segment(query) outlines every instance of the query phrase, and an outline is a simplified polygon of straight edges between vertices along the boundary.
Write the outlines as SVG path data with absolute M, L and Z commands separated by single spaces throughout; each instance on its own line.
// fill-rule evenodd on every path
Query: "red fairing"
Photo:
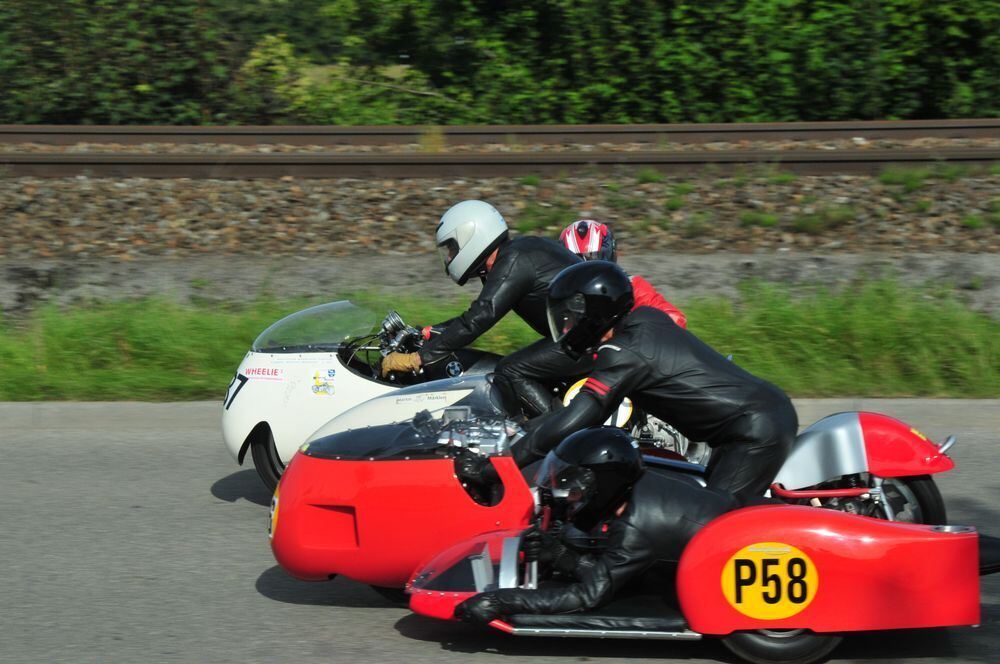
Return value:
M 832 632 L 968 625 L 980 624 L 978 538 L 975 532 L 948 533 L 935 531 L 933 526 L 896 523 L 802 506 L 763 506 L 734 511 L 715 520 L 697 534 L 682 555 L 678 571 L 678 591 L 681 607 L 691 628 L 699 633 L 722 635 L 738 630 L 807 628 L 819 632 Z M 784 611 L 786 615 L 761 616 Z
M 686 328 L 686 318 L 682 311 L 665 299 L 650 283 L 640 276 L 631 276 L 635 303 L 633 308 L 645 306 L 661 310 L 669 316 L 679 327 Z
M 412 590 L 410 597 L 409 604 L 411 611 L 419 615 L 444 620 L 453 620 L 455 608 L 465 600 L 477 594 L 473 592 L 439 592 L 423 590 Z
M 511 457 L 500 457 L 492 459 L 505 488 L 502 502 L 490 508 L 478 504 L 471 499 L 454 475 L 453 461 L 446 459 L 385 461 L 348 461 L 317 458 L 298 453 L 283 475 L 278 489 L 279 501 L 271 548 L 279 564 L 293 576 L 306 580 L 325 580 L 336 573 L 368 584 L 402 588 L 420 563 L 455 543 L 489 530 L 526 528 L 535 503 L 529 489 Z
M 877 413 L 861 412 L 859 418 L 864 438 L 869 471 L 874 474 L 883 477 L 894 477 L 941 473 L 954 468 L 954 462 L 945 454 L 940 453 L 938 446 L 922 434 L 908 425 L 894 418 Z

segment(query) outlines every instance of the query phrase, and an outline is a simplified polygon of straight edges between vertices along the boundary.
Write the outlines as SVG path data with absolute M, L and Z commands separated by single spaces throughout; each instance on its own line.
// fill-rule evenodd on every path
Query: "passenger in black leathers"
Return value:
M 645 470 L 638 480 L 622 478 L 632 490 L 590 512 L 584 509 L 569 519 L 583 530 L 608 519 L 606 548 L 598 553 L 577 550 L 566 538 L 541 533 L 536 527 L 528 530 L 521 540 L 526 559 L 536 559 L 547 569 L 571 578 L 571 583 L 534 590 L 505 589 L 479 594 L 462 603 L 456 610 L 456 617 L 471 622 L 486 623 L 500 616 L 531 613 L 536 614 L 565 613 L 588 610 L 607 604 L 630 583 L 655 566 L 675 564 L 686 545 L 700 528 L 719 515 L 740 507 L 739 501 L 730 493 L 704 488 L 685 474 Z M 592 455 L 588 447 L 611 448 L 613 454 L 623 450 L 619 440 L 632 439 L 620 429 L 598 428 L 576 433 L 551 453 L 552 457 Z M 539 474 L 539 485 L 544 486 L 547 460 Z M 641 457 L 637 449 L 630 453 L 625 449 L 624 454 L 632 454 L 641 468 Z M 594 492 L 585 488 L 582 493 Z
M 614 326 L 596 327 L 596 363 L 581 391 L 567 407 L 540 417 L 525 437 L 515 445 L 513 454 L 521 468 L 541 457 L 572 432 L 604 422 L 626 396 L 647 413 L 669 423 L 691 440 L 704 441 L 714 448 L 708 471 L 708 486 L 733 492 L 741 497 L 759 496 L 768 488 L 787 455 L 798 430 L 797 414 L 787 395 L 775 385 L 753 375 L 721 355 L 660 311 L 645 306 L 631 311 L 630 285 L 625 275 L 614 264 L 594 261 L 565 270 L 551 286 L 551 299 L 580 297 L 579 309 L 585 299 L 592 313 L 567 313 L 568 317 L 586 322 L 607 294 L 584 298 L 577 290 L 590 287 L 565 283 L 574 279 L 630 295 L 615 305 Z

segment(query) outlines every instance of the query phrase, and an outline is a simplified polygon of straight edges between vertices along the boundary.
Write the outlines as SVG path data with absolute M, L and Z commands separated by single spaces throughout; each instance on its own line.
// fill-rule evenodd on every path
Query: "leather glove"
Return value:
M 382 377 L 386 377 L 389 372 L 401 372 L 405 371 L 414 372 L 418 370 L 421 366 L 421 361 L 418 353 L 407 353 L 391 352 L 383 358 L 381 365 L 381 373 Z
M 478 485 L 488 484 L 498 482 L 499 478 L 493 465 L 488 458 L 483 457 L 470 453 L 465 453 L 455 459 L 455 473 L 462 482 Z
M 539 562 L 545 564 L 551 563 L 558 553 L 558 541 L 554 536 L 538 527 L 538 525 L 534 525 L 522 533 L 520 548 L 526 562 Z
M 487 624 L 501 615 L 500 607 L 495 594 L 490 591 L 473 596 L 459 604 L 455 609 L 454 616 L 457 620 L 474 624 Z

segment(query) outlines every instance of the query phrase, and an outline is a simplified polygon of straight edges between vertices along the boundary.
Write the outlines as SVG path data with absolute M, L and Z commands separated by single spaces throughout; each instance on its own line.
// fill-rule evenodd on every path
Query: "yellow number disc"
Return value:
M 735 553 L 726 563 L 721 576 L 721 586 L 724 595 L 731 606 L 744 615 L 761 620 L 777 620 L 794 616 L 806 608 L 814 599 L 818 586 L 819 578 L 815 565 L 804 552 L 787 544 L 775 542 L 761 542 L 746 547 Z

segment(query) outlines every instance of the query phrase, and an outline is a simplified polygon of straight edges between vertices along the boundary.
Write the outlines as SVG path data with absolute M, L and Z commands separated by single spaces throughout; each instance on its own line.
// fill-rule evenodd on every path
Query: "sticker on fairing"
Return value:
M 910 432 L 923 441 L 928 441 L 928 439 L 923 433 L 918 430 L 914 428 L 910 428 Z
M 802 551 L 790 545 L 777 542 L 763 542 L 750 545 L 738 551 L 727 561 L 721 576 L 721 585 L 724 596 L 731 606 L 744 615 L 758 620 L 780 620 L 796 615 L 807 607 L 813 600 L 817 591 L 819 580 L 817 569 L 809 557 Z
M 310 388 L 313 394 L 324 396 L 333 396 L 335 393 L 334 380 L 336 373 L 336 369 L 318 369 L 313 372 L 312 379 L 312 384 Z

